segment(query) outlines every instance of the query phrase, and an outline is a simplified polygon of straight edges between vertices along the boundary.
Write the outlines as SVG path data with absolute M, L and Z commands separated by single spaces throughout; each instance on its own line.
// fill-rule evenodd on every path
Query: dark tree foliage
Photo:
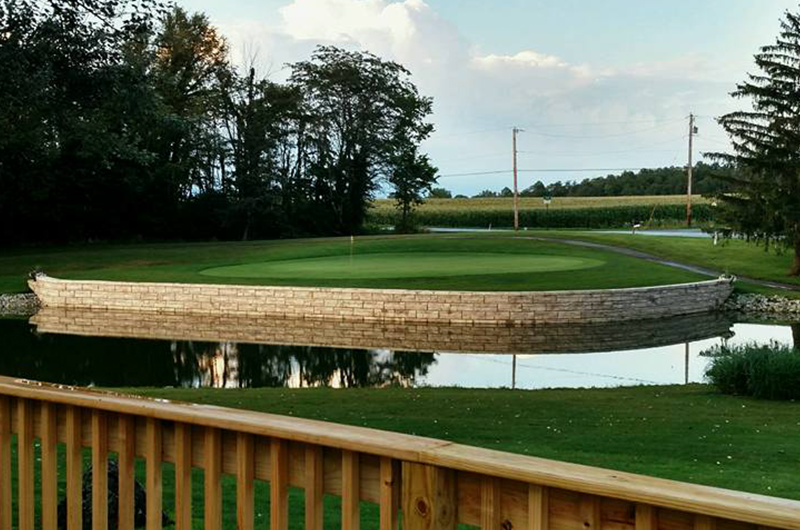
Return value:
M 612 175 L 575 181 L 557 182 L 546 185 L 539 181 L 522 191 L 519 195 L 532 197 L 551 196 L 625 196 L 648 195 L 676 195 L 686 193 L 687 185 L 686 169 L 679 167 L 666 167 L 655 169 L 643 169 L 636 172 L 626 171 L 618 175 Z M 734 170 L 728 165 L 716 163 L 710 164 L 700 162 L 694 166 L 693 177 L 693 193 L 708 195 L 725 191 L 729 187 L 725 179 L 734 174 Z
M 448 199 L 453 198 L 452 192 L 444 188 L 437 187 L 435 188 L 431 188 L 428 193 L 428 198 L 437 198 Z
M 729 234 L 756 241 L 768 247 L 791 248 L 794 255 L 790 276 L 800 275 L 800 148 L 800 37 L 800 13 L 786 12 L 781 24 L 781 30 L 774 44 L 762 47 L 754 57 L 758 73 L 748 75 L 748 80 L 738 85 L 732 97 L 749 101 L 750 109 L 724 115 L 718 120 L 732 139 L 734 154 L 716 153 L 716 159 L 737 167 L 741 170 L 729 179 L 731 192 L 718 194 L 721 204 L 719 217 L 730 229 Z
M 410 73 L 399 64 L 382 60 L 370 53 L 349 51 L 329 46 L 318 47 L 310 60 L 293 64 L 290 83 L 303 97 L 302 110 L 308 118 L 301 137 L 310 181 L 307 202 L 315 204 L 315 211 L 307 216 L 305 220 L 315 223 L 316 232 L 322 226 L 330 227 L 338 234 L 352 234 L 363 224 L 368 204 L 381 181 L 391 174 L 393 163 L 402 151 L 416 145 L 429 136 L 434 127 L 424 120 L 431 113 L 432 101 L 419 95 L 415 86 L 408 79 Z
M 183 238 L 190 239 L 227 238 L 245 239 L 312 234 L 342 234 L 359 232 L 373 192 L 398 172 L 402 152 L 415 151 L 433 128 L 424 120 L 431 111 L 431 99 L 420 96 L 403 67 L 366 53 L 319 47 L 310 60 L 293 65 L 290 84 L 276 84 L 247 69 L 243 73 L 229 63 L 227 43 L 205 16 L 149 0 L 0 0 L 0 246 L 43 242 Z
M 417 206 L 423 203 L 426 192 L 430 193 L 433 185 L 437 180 L 437 168 L 432 166 L 427 155 L 420 155 L 415 147 L 411 145 L 394 156 L 391 161 L 390 174 L 388 180 L 394 191 L 392 195 L 401 214 L 400 223 L 396 227 L 396 231 L 401 232 L 413 231 L 412 213 Z
M 124 233 L 132 218 L 145 219 L 141 212 L 153 203 L 142 200 L 148 183 L 142 172 L 153 156 L 142 145 L 138 135 L 155 121 L 156 98 L 140 67 L 125 61 L 125 44 L 135 42 L 150 31 L 150 24 L 162 7 L 147 0 L 82 1 L 50 0 L 46 2 L 3 0 L 0 9 L 0 138 L 0 241 L 13 243 L 54 239 L 86 239 Z

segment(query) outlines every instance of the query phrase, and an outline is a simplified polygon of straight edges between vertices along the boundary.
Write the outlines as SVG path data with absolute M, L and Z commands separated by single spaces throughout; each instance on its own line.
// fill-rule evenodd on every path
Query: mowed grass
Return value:
M 800 461 L 800 403 L 768 402 L 719 394 L 706 385 L 678 386 L 599 389 L 517 391 L 444 388 L 430 389 L 282 389 L 208 390 L 186 389 L 133 389 L 129 392 L 150 396 L 254 410 L 433 437 L 464 444 L 762 494 L 800 499 L 800 483 L 797 479 L 797 466 Z
M 724 240 L 715 246 L 711 238 L 698 238 L 667 236 L 655 236 L 624 234 L 614 234 L 586 231 L 544 231 L 535 233 L 540 236 L 584 240 L 634 249 L 665 258 L 715 269 L 731 274 L 800 285 L 800 278 L 787 276 L 793 259 L 791 253 L 767 250 L 762 246 L 739 239 Z
M 645 286 L 701 280 L 701 276 L 609 252 L 584 249 L 558 243 L 500 237 L 485 237 L 450 235 L 423 235 L 403 237 L 384 236 L 349 238 L 338 238 L 244 242 L 77 247 L 36 251 L 7 252 L 0 255 L 0 292 L 20 292 L 26 289 L 25 277 L 32 268 L 39 267 L 49 275 L 63 278 L 138 281 L 318 286 L 472 290 L 554 290 Z M 389 261 L 400 260 L 392 272 L 381 273 L 381 277 L 370 276 L 359 269 L 360 259 L 391 254 Z M 429 276 L 414 276 L 415 267 L 427 261 L 430 267 L 431 255 L 436 257 L 436 271 L 431 271 Z M 245 274 L 238 268 L 227 275 L 208 275 L 220 267 L 244 267 Z M 257 277 L 249 277 L 248 267 L 259 271 Z M 337 268 L 333 274 L 326 272 L 334 261 Z M 270 276 L 270 267 L 278 267 L 278 271 Z M 574 270 L 577 265 L 584 266 L 594 266 Z M 517 262 L 522 263 L 524 270 L 518 268 Z
M 553 197 L 549 205 L 545 205 L 541 197 L 519 197 L 520 209 L 565 209 L 606 208 L 618 206 L 659 205 L 675 205 L 686 204 L 686 195 L 657 195 L 653 196 L 582 197 Z M 496 211 L 513 211 L 513 197 L 496 197 L 490 198 L 428 199 L 417 209 L 421 212 L 432 211 L 454 211 L 473 210 Z M 396 202 L 392 199 L 379 199 L 372 202 L 376 211 L 387 211 L 396 209 Z M 693 204 L 703 204 L 709 201 L 699 195 L 693 195 Z

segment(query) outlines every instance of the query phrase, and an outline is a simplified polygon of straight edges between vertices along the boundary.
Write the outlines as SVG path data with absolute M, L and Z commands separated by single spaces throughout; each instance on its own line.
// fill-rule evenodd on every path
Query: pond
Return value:
M 715 314 L 608 325 L 520 327 L 516 328 L 427 325 L 374 324 L 140 314 L 46 309 L 31 319 L 0 319 L 0 374 L 57 383 L 86 386 L 223 387 L 301 387 L 325 385 L 334 387 L 425 386 L 456 386 L 476 388 L 514 388 L 598 387 L 702 382 L 709 359 L 701 353 L 715 344 L 776 341 L 788 344 L 800 339 L 800 326 L 783 323 L 740 323 L 725 315 Z

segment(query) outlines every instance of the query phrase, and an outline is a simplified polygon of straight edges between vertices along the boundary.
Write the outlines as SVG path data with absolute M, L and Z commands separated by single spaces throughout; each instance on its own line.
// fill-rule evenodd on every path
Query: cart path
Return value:
M 603 250 L 638 258 L 699 274 L 714 277 L 718 277 L 724 274 L 722 271 L 663 258 L 655 255 L 633 249 L 606 244 L 581 240 L 556 237 L 514 236 L 516 238 L 543 241 L 552 241 L 575 246 Z M 746 276 L 736 276 L 739 280 L 761 286 L 786 291 L 800 292 L 800 285 L 758 279 Z

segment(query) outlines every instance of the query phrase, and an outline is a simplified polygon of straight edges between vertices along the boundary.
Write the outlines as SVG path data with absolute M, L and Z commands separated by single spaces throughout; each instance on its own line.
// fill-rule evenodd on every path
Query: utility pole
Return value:
M 513 180 L 514 202 L 514 230 L 519 231 L 519 206 L 518 183 L 517 156 L 517 133 L 523 131 L 515 126 L 512 130 L 513 165 Z
M 691 227 L 692 219 L 692 201 L 693 167 L 693 162 L 692 158 L 693 154 L 693 135 L 698 131 L 694 124 L 695 116 L 690 113 L 689 118 L 688 154 L 687 179 L 687 208 L 686 215 L 687 227 Z

